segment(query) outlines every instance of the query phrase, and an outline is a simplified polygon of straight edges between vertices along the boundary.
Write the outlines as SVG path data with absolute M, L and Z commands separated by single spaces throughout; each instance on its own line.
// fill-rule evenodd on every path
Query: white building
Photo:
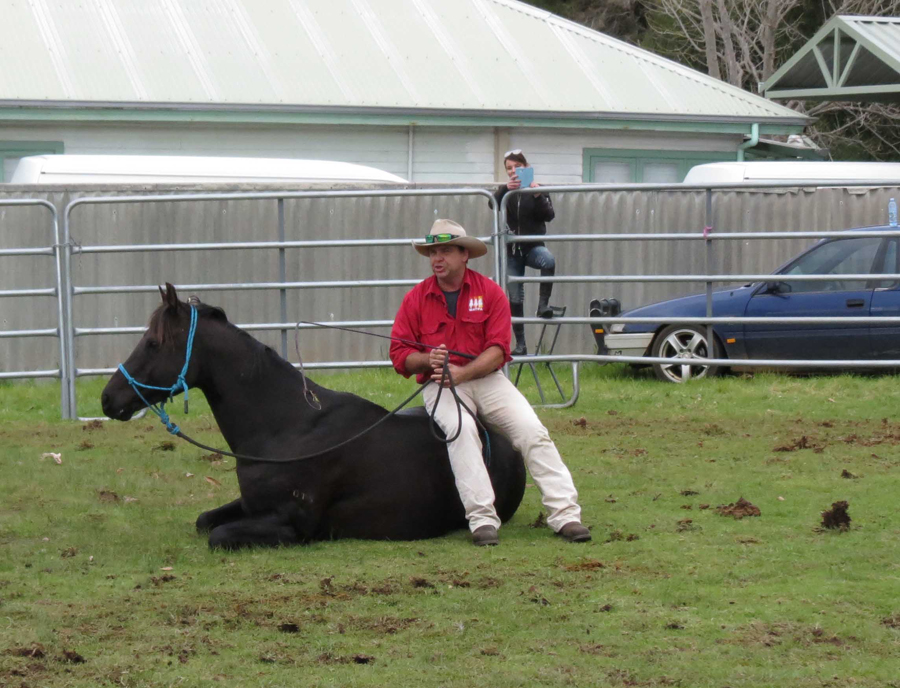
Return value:
M 374 166 L 416 182 L 488 182 L 502 178 L 502 156 L 508 149 L 523 148 L 542 183 L 593 181 L 679 181 L 690 166 L 699 162 L 733 160 L 756 124 L 761 135 L 801 133 L 808 119 L 791 110 L 643 50 L 514 0 L 209 0 L 89 0 L 79 3 L 0 0 L 0 165 L 7 180 L 20 156 L 37 153 L 213 155 L 330 159 Z

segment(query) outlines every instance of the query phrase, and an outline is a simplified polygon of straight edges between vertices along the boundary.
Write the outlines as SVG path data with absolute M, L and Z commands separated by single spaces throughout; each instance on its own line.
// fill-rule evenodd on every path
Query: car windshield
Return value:
M 845 239 L 830 241 L 820 245 L 801 257 L 781 273 L 786 276 L 797 275 L 827 275 L 871 274 L 882 239 L 875 237 Z M 836 291 L 850 291 L 865 290 L 867 281 L 863 280 L 838 280 L 832 281 L 812 281 L 796 282 L 785 280 L 790 286 L 792 292 Z

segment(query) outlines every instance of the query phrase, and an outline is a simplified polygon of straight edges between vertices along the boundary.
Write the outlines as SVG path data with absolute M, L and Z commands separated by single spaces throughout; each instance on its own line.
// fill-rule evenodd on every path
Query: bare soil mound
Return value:
M 741 496 L 737 502 L 726 505 L 719 505 L 716 509 L 716 513 L 723 516 L 732 516 L 737 520 L 747 517 L 753 516 L 757 517 L 761 516 L 761 512 L 759 508 L 743 498 Z

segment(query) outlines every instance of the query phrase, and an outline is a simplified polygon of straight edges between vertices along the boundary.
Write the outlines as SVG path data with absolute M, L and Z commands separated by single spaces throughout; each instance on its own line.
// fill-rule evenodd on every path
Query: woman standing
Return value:
M 511 233 L 519 235 L 546 235 L 546 223 L 552 221 L 555 214 L 549 194 L 538 192 L 520 194 L 513 197 L 507 205 L 507 225 Z M 555 275 L 555 258 L 542 242 L 507 244 L 508 276 L 524 276 L 526 267 L 540 270 L 541 276 L 546 277 Z M 529 167 L 521 149 L 513 149 L 504 155 L 504 165 L 509 181 L 498 188 L 493 197 L 498 204 L 507 192 L 522 187 L 517 169 Z M 524 285 L 520 283 L 508 284 L 508 293 L 513 317 L 524 317 Z M 549 305 L 553 283 L 541 283 L 536 317 L 551 318 L 553 313 Z M 513 324 L 516 343 L 511 355 L 519 356 L 528 354 L 523 324 Z M 532 182 L 530 188 L 538 188 L 538 183 Z

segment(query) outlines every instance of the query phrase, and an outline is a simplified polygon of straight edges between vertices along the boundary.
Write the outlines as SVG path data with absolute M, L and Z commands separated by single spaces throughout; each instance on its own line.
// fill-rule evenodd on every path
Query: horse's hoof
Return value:
M 198 533 L 203 534 L 209 532 L 212 528 L 211 518 L 205 513 L 199 516 L 196 521 L 196 529 Z

